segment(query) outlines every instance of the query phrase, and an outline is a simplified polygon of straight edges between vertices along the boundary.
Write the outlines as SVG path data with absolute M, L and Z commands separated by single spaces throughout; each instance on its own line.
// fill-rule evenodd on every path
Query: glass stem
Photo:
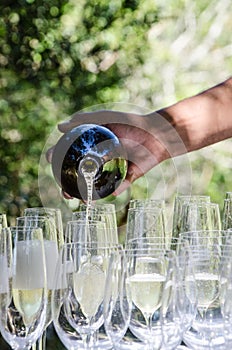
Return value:
M 32 345 L 32 350 L 46 350 L 46 331 L 45 329 L 43 333 L 40 337 L 36 342 L 36 343 Z
M 150 314 L 144 314 L 145 320 L 148 328 L 149 334 L 149 340 L 147 341 L 148 345 L 148 348 L 149 350 L 153 350 L 152 332 L 152 316 L 154 315 Z
M 94 334 L 95 333 L 91 332 L 87 334 L 82 334 L 82 338 L 84 345 L 84 349 L 89 350 L 93 350 L 94 348 L 95 339 Z

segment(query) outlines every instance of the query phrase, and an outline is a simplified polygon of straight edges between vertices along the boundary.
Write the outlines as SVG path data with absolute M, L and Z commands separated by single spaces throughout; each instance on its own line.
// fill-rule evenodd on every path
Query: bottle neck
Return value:
M 80 162 L 79 165 L 78 170 L 81 175 L 85 177 L 87 175 L 91 175 L 94 177 L 97 173 L 101 165 L 99 159 L 96 158 L 96 157 L 88 155 L 89 156 L 85 156 Z

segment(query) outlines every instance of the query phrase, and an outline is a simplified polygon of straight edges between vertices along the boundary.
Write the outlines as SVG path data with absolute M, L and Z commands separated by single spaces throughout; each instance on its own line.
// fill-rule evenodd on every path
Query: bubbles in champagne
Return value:
M 87 262 L 82 265 L 80 270 L 74 275 L 74 292 L 77 299 L 81 307 L 83 313 L 87 318 L 93 317 L 96 313 L 98 308 L 103 301 L 105 284 L 105 274 L 100 265 L 95 263 Z

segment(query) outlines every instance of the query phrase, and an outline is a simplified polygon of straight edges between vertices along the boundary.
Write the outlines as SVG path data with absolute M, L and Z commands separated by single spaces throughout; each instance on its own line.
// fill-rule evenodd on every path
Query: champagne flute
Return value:
M 47 283 L 48 301 L 46 319 L 45 325 L 45 329 L 50 325 L 52 321 L 51 308 L 51 294 L 54 287 L 54 279 L 56 266 L 58 259 L 58 246 L 56 228 L 54 224 L 54 221 L 46 217 L 38 216 L 25 216 L 16 218 L 16 222 L 18 227 L 26 229 L 33 228 L 34 230 L 39 229 L 42 231 L 44 247 L 46 268 Z
M 148 236 L 147 237 L 143 237 L 131 239 L 127 242 L 127 246 L 126 249 L 128 250 L 143 249 L 147 251 L 154 249 L 154 248 L 159 249 L 164 251 L 168 248 L 167 247 L 162 238 L 158 237 L 150 236 L 152 237 Z
M 177 348 L 177 346 L 181 344 L 183 332 L 183 314 L 185 311 L 185 305 L 186 297 L 183 303 L 184 291 L 184 282 L 182 278 L 180 278 L 180 271 L 178 267 L 177 259 L 176 255 L 173 250 L 166 253 L 168 257 L 168 262 L 167 275 L 163 290 L 162 297 L 160 312 L 160 319 L 162 334 L 162 348 L 165 348 L 167 350 L 173 350 Z
M 224 289 L 221 294 L 221 305 L 224 322 L 225 334 L 225 339 L 227 347 L 227 348 L 231 348 L 232 344 L 232 336 L 231 332 L 232 320 L 232 253 L 232 247 L 231 240 L 230 242 L 222 246 L 222 251 L 223 257 L 225 257 L 222 262 L 221 275 L 221 280 L 225 280 L 225 283 L 223 283 Z
M 41 337 L 36 344 L 33 345 L 33 349 L 46 349 L 46 330 L 52 321 L 51 308 L 51 291 L 52 293 L 56 265 L 58 258 L 58 252 L 60 244 L 62 244 L 63 240 L 63 235 L 61 230 L 59 210 L 54 209 L 40 208 L 26 208 L 25 211 L 26 216 L 16 218 L 16 222 L 18 226 L 22 227 L 26 227 L 41 228 L 43 233 L 45 254 L 46 269 L 48 285 L 47 284 L 48 292 L 48 299 L 47 314 L 45 326 L 44 331 Z M 46 216 L 42 216 L 43 213 Z
M 202 230 L 221 230 L 221 220 L 220 216 L 219 205 L 216 203 L 209 202 L 211 203 L 204 202 L 202 203 L 191 202 L 182 204 L 182 211 L 180 219 L 180 233 L 183 232 Z
M 2 228 L 6 228 L 7 226 L 7 217 L 5 213 L 0 213 L 0 233 Z
M 65 242 L 68 243 L 74 242 L 77 243 L 92 245 L 96 247 L 98 246 L 101 247 L 105 246 L 113 249 L 112 243 L 113 242 L 109 243 L 108 231 L 104 221 L 89 220 L 86 223 L 86 212 L 77 212 L 80 213 L 83 220 L 69 221 L 67 224 L 65 234 Z M 95 332 L 94 337 L 95 335 L 94 346 L 95 348 L 99 347 L 100 349 L 105 348 L 111 348 L 111 344 L 105 332 L 105 328 L 101 325 L 100 329 Z M 113 247 L 120 246 L 117 245 Z M 96 216 L 93 217 L 96 219 Z
M 162 199 L 157 199 L 147 198 L 145 199 L 131 199 L 129 202 L 129 208 L 133 208 L 137 209 L 138 208 L 152 208 L 150 209 L 156 208 L 160 208 L 165 209 L 165 201 Z
M 126 256 L 124 250 L 115 250 L 110 254 L 109 264 L 106 279 L 106 283 L 104 297 L 104 326 L 107 334 L 113 345 L 113 348 L 118 348 L 122 339 L 126 333 L 129 325 L 131 309 L 131 299 L 127 292 L 126 288 L 127 268 L 127 263 Z
M 154 249 L 148 252 L 148 253 L 142 249 L 132 250 L 127 251 L 128 267 L 128 277 L 126 281 L 128 290 L 131 296 L 132 302 L 132 307 L 131 318 L 129 327 L 133 334 L 140 339 L 147 342 L 149 349 L 160 349 L 162 341 L 161 327 L 159 323 L 159 317 L 163 292 L 167 274 L 167 265 L 164 251 Z
M 232 228 L 232 197 L 229 197 L 229 193 L 232 194 L 230 193 L 232 192 L 227 192 L 227 198 L 225 198 L 223 203 L 222 218 L 222 228 L 223 230 L 227 230 Z
M 60 251 L 60 249 L 63 245 L 64 244 L 63 227 L 62 217 L 60 209 L 56 208 L 40 207 L 35 207 L 31 208 L 25 208 L 24 211 L 24 216 L 31 216 L 36 217 L 41 216 L 49 218 L 54 223 L 56 230 L 58 247 Z
M 126 236 L 126 245 L 127 247 L 127 242 L 131 240 L 131 239 L 151 236 L 158 237 L 165 243 L 167 238 L 165 232 L 165 223 L 164 212 L 162 208 L 157 208 L 153 209 L 140 207 L 142 208 L 135 208 L 128 209 L 127 223 Z
M 32 345 L 42 334 L 46 318 L 47 296 L 45 255 L 43 241 L 42 230 L 30 228 L 22 229 L 23 228 L 9 228 L 3 229 L 4 234 L 8 235 L 8 241 L 10 247 L 5 243 L 6 255 L 10 252 L 11 256 L 11 263 L 10 268 L 6 274 L 8 279 L 7 288 L 1 292 L 0 297 L 1 316 L 0 317 L 0 327 L 3 338 L 8 342 L 11 347 L 16 350 L 30 349 Z M 0 239 L 5 235 L 1 235 Z
M 108 234 L 108 243 L 114 245 L 118 244 L 118 239 L 117 220 L 116 216 L 115 205 L 110 203 L 106 203 L 96 204 L 92 205 L 89 209 L 86 204 L 80 204 L 79 209 L 78 211 L 73 213 L 72 216 L 72 220 L 82 219 L 84 218 L 87 220 L 96 220 L 103 221 L 105 222 Z
M 58 330 L 58 336 L 62 336 L 58 328 L 60 314 L 60 310 L 63 308 L 66 318 L 73 329 L 81 335 L 85 349 L 94 349 L 94 334 L 104 322 L 103 313 L 104 292 L 105 286 L 107 266 L 106 262 L 109 255 L 109 249 L 93 245 L 90 247 L 77 243 L 70 243 L 64 245 L 61 251 L 61 255 L 57 269 L 56 288 L 52 294 L 52 309 L 55 328 Z
M 182 216 L 182 206 L 187 203 L 209 203 L 210 201 L 210 196 L 200 195 L 177 195 L 174 201 L 173 218 L 172 233 L 172 237 L 175 239 L 179 237 L 181 220 Z
M 97 243 L 101 246 L 109 244 L 108 243 L 108 232 L 104 221 L 94 220 L 88 220 L 88 223 L 84 218 L 82 219 L 75 220 L 69 221 L 67 223 L 65 233 L 65 241 L 66 243 L 77 242 L 84 244 L 91 243 L 91 241 L 94 242 L 99 242 Z
M 191 249 L 192 254 L 195 279 L 197 291 L 197 312 L 190 329 L 185 332 L 183 336 L 184 342 L 193 349 L 217 349 L 226 348 L 224 320 L 222 310 L 221 299 L 224 294 L 225 287 L 227 283 L 226 278 L 222 278 L 222 262 L 225 261 L 226 256 L 223 257 L 220 244 L 208 244 L 197 246 L 192 246 Z
M 227 236 L 227 232 L 223 230 L 206 230 L 202 229 L 204 230 L 199 230 L 195 231 L 195 230 L 188 232 L 184 232 L 180 234 L 179 241 L 183 240 L 187 240 L 189 244 L 190 248 L 193 247 L 198 247 L 200 251 L 201 247 L 204 251 L 204 248 L 208 245 L 217 245 L 219 249 L 222 244 L 229 243 L 230 238 Z

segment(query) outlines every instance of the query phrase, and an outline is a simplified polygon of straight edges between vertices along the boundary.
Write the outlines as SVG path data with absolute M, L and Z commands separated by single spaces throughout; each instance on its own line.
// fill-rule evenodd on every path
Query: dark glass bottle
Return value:
M 108 196 L 118 187 L 126 175 L 127 169 L 127 164 L 125 152 L 118 138 L 108 129 L 102 126 L 93 124 L 84 124 L 76 127 L 62 136 L 58 141 L 54 149 L 52 159 L 52 168 L 55 179 L 65 192 L 74 197 L 84 200 L 88 199 L 87 193 L 86 174 L 92 174 L 92 184 L 93 188 L 92 193 L 92 199 L 95 200 Z

